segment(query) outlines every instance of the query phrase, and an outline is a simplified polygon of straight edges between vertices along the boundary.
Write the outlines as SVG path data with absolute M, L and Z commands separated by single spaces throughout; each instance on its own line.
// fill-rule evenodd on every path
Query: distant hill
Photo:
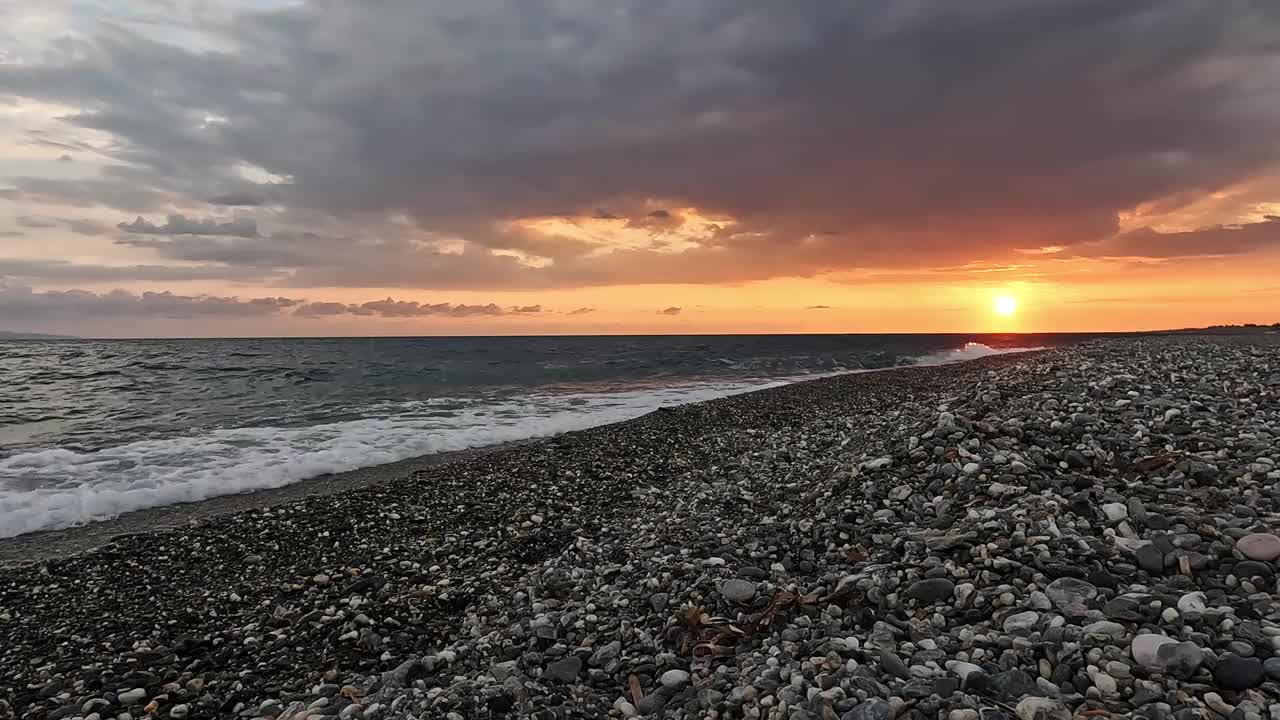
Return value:
M 1280 323 L 1269 325 L 1263 325 L 1250 323 L 1241 325 L 1217 325 L 1204 328 L 1185 328 L 1156 331 L 1151 334 L 1182 334 L 1215 335 L 1264 334 L 1271 334 L 1280 332 Z
M 59 335 L 32 333 L 5 331 L 0 331 L 0 340 L 50 340 L 73 339 L 80 339 L 74 336 Z

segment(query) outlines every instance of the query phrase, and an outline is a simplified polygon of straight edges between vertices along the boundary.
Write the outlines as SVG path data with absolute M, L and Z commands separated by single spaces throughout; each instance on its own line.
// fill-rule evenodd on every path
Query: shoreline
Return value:
M 65 528 L 38 531 L 0 539 L 0 567 L 66 557 L 97 548 L 129 535 L 172 530 L 224 515 L 276 506 L 310 498 L 337 494 L 411 476 L 436 466 L 470 460 L 483 453 L 495 452 L 609 426 L 620 425 L 646 417 L 642 415 L 635 418 L 546 437 L 538 437 L 458 450 L 440 452 L 338 473 L 329 473 L 281 486 L 131 511 L 109 519 Z M 1040 347 L 1014 351 L 1000 351 L 984 357 L 949 362 L 866 369 L 820 375 L 779 385 L 753 389 L 727 396 L 732 397 L 770 391 L 789 386 L 843 376 L 952 366 L 1006 356 L 1019 356 L 1053 350 Z M 688 405 L 719 401 L 723 397 L 677 405 L 652 411 L 646 415 Z
M 103 546 L 118 538 L 136 534 L 174 530 L 224 515 L 277 506 L 311 498 L 333 495 L 408 476 L 438 465 L 465 461 L 481 453 L 497 451 L 529 441 L 519 441 L 475 448 L 442 452 L 340 473 L 325 474 L 287 485 L 132 511 L 113 518 L 67 528 L 39 531 L 0 539 L 0 567 L 66 557 Z
M 1186 337 L 1111 340 L 940 366 L 840 375 L 665 409 L 628 421 L 498 449 L 341 492 L 209 517 L 195 524 L 129 535 L 83 553 L 0 568 L 0 712 L 38 720 L 105 717 L 407 720 L 411 718 L 720 718 L 892 720 L 1126 715 L 1151 720 L 1264 716 L 1280 698 L 1280 467 L 1279 339 Z

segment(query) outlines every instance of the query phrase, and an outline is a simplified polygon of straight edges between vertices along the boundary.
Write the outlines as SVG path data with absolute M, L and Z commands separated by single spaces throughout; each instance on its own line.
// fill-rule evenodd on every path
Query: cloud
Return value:
M 150 212 L 164 207 L 175 196 L 143 184 L 108 175 L 103 177 L 68 179 L 33 177 L 24 176 L 11 179 L 12 188 L 0 188 L 0 198 L 17 202 L 44 205 L 57 205 L 81 208 L 102 206 L 130 212 Z M 4 73 L 0 67 L 0 77 Z
M 671 316 L 679 315 L 682 312 L 682 308 L 673 306 L 658 311 L 657 314 Z
M 94 220 L 78 218 L 57 218 L 38 216 L 17 216 L 14 223 L 20 227 L 31 229 L 46 229 L 55 228 L 62 224 L 74 233 L 86 236 L 100 236 L 110 231 L 108 227 Z
M 300 306 L 295 312 L 296 315 L 307 317 L 317 317 L 334 316 L 347 314 L 352 312 L 351 308 L 359 307 L 345 303 L 333 302 L 311 302 Z
M 92 220 L 71 218 L 61 218 L 60 220 L 74 233 L 85 236 L 99 236 L 109 232 L 109 228 L 102 224 Z
M 320 317 L 344 315 L 367 316 L 375 316 L 387 318 L 447 317 L 458 318 L 484 316 L 492 317 L 510 314 L 494 303 L 479 305 L 440 303 L 421 303 L 414 301 L 401 301 L 387 298 L 383 300 L 367 302 L 360 304 L 346 304 L 331 302 L 318 302 L 302 304 L 294 313 L 304 317 Z M 511 313 L 540 312 L 521 308 L 512 308 Z
M 15 220 L 15 224 L 21 227 L 32 229 L 50 228 L 57 227 L 58 223 L 55 219 L 35 216 L 18 216 Z
M 180 216 L 194 234 L 254 240 L 213 246 L 228 265 L 288 270 L 293 284 L 461 288 L 552 287 L 657 282 L 712 283 L 839 272 L 855 268 L 938 267 L 1005 258 L 1018 248 L 1058 245 L 1091 253 L 1117 236 L 1117 214 L 1139 205 L 1205 196 L 1234 184 L 1280 173 L 1280 147 L 1270 140 L 1279 121 L 1280 4 L 1221 4 L 1184 0 L 1095 0 L 856 3 L 820 0 L 802 6 L 734 0 L 613 6 L 544 0 L 483 0 L 467 5 L 388 0 L 357 14 L 310 2 L 222 13 L 187 29 L 203 41 L 172 44 L 172 27 L 160 32 L 138 23 L 98 23 L 0 68 L 0 94 L 70 108 L 55 121 L 66 136 L 106 139 L 80 148 L 104 168 L 96 178 L 15 178 L 1 195 L 19 202 L 111 207 L 131 213 L 209 212 L 199 206 L 279 206 L 294 217 L 322 220 L 270 236 Z M 506 222 L 563 212 L 619 220 L 653 234 L 652 246 L 583 240 L 589 232 L 537 233 L 504 231 Z M 184 223 L 134 221 L 136 233 L 182 239 Z M 688 228 L 688 207 L 725 221 L 714 228 Z M 422 236 L 457 240 L 465 251 L 445 253 L 418 242 Z M 307 233 L 338 238 L 309 255 L 297 243 Z M 153 246 L 164 256 L 200 254 L 190 243 Z M 403 218 L 402 237 L 367 228 L 389 218 Z M 512 259 L 513 252 L 552 260 L 539 265 Z
M 246 299 L 230 296 L 176 294 L 170 291 L 134 293 L 119 289 L 100 293 L 80 289 L 61 291 L 37 291 L 29 286 L 0 283 L 0 317 L 25 321 L 96 318 L 106 319 L 157 318 L 193 320 L 222 317 L 258 318 L 290 314 L 306 318 L 344 316 L 390 318 L 446 317 L 450 318 L 494 317 L 532 312 L 526 309 L 515 308 L 509 312 L 494 304 L 420 303 L 389 298 L 357 304 L 318 301 L 314 302 L 280 296 Z
M 1063 257 L 1131 257 L 1164 259 L 1244 254 L 1263 249 L 1280 249 L 1280 216 L 1269 215 L 1261 222 L 1231 226 L 1220 225 L 1188 231 L 1162 233 L 1149 228 L 1143 228 L 1092 243 L 1082 244 Z
M 37 292 L 28 287 L 0 285 L 0 317 L 27 320 L 102 318 L 147 318 L 192 319 L 222 317 L 259 317 L 273 315 L 297 305 L 301 301 L 280 297 L 272 297 L 243 300 L 239 298 L 204 295 L 180 295 L 169 292 L 147 292 L 136 294 L 122 290 L 100 293 L 78 290 Z
M 69 163 L 74 161 L 74 158 L 69 154 L 64 154 L 58 157 L 58 161 L 62 163 Z
M 807 310 L 823 310 L 832 309 L 831 306 L 825 305 L 815 305 L 806 307 Z
M 542 312 L 542 305 L 530 305 L 528 306 L 517 306 L 512 308 L 512 312 L 519 314 L 534 314 Z
M 258 236 L 257 222 L 249 218 L 242 218 L 220 223 L 212 219 L 202 219 L 188 218 L 180 214 L 173 214 L 168 216 L 164 225 L 158 225 L 139 216 L 132 223 L 120 222 L 117 227 L 121 230 L 128 233 L 150 235 L 199 235 L 253 238 Z
M 0 238 L 12 238 L 25 237 L 26 233 L 20 231 L 8 230 L 0 230 Z
M 208 202 L 213 205 L 234 206 L 247 206 L 254 207 L 266 204 L 266 199 L 244 192 L 234 192 L 214 196 L 209 198 Z
M 0 258 L 0 280 L 6 277 L 21 279 L 28 282 L 100 282 L 220 280 L 224 279 L 241 280 L 264 279 L 271 277 L 271 273 L 251 268 L 230 267 L 213 264 L 185 265 L 150 265 L 146 264 L 112 265 L 83 264 L 59 260 Z
M 568 314 L 573 315 L 582 315 L 589 314 L 595 312 L 595 308 L 585 307 L 581 307 L 569 312 Z

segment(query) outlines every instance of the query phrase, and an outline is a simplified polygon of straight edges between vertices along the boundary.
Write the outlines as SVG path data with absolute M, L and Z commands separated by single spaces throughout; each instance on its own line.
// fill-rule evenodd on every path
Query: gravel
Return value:
M 73 557 L 0 570 L 0 716 L 134 718 L 680 718 L 1048 720 L 1112 715 L 1175 720 L 1280 718 L 1280 607 L 1276 572 L 1280 546 L 1280 340 L 1256 335 L 1119 338 L 950 366 L 841 376 L 651 414 L 639 420 L 485 454 L 363 489 L 208 519 L 189 527 L 131 536 Z

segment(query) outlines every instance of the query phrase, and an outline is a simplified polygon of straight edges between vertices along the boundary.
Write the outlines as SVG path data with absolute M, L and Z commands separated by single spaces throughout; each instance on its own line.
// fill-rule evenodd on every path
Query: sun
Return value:
M 1018 308 L 1018 302 L 1016 298 L 1010 295 L 998 295 L 994 301 L 994 310 L 997 315 L 1004 317 L 1008 317 L 1014 315 Z

